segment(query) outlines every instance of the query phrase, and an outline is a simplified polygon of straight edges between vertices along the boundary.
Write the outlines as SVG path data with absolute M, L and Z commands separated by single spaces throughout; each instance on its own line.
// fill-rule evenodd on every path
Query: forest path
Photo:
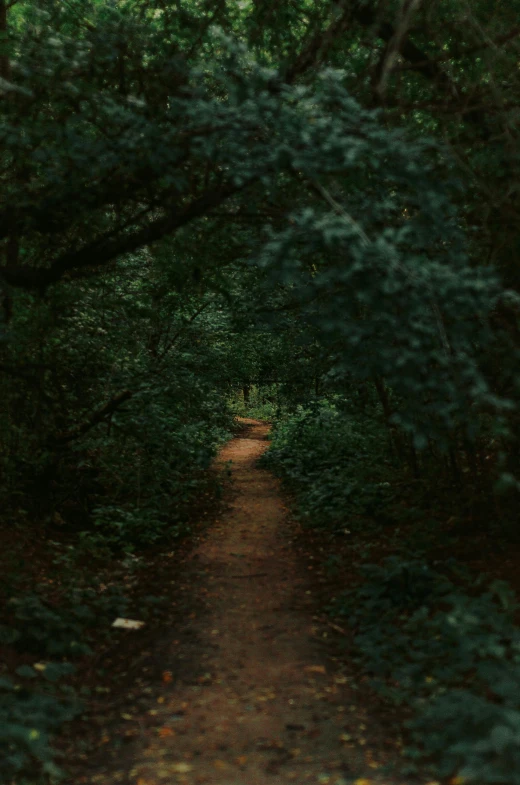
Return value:
M 279 785 L 290 782 L 323 785 L 349 785 L 358 777 L 375 776 L 363 747 L 348 742 L 359 735 L 360 715 L 346 677 L 332 667 L 313 614 L 313 602 L 306 565 L 301 564 L 291 542 L 294 536 L 276 479 L 267 471 L 257 468 L 256 462 L 267 446 L 268 425 L 244 419 L 245 433 L 222 448 L 218 461 L 223 469 L 230 460 L 233 480 L 229 510 L 211 527 L 190 558 L 199 578 L 192 590 L 205 610 L 189 620 L 193 642 L 186 667 L 180 669 L 159 710 L 161 726 L 149 735 L 132 768 L 130 782 L 140 785 L 163 783 L 246 785 Z M 171 663 L 175 660 L 175 640 L 172 644 Z

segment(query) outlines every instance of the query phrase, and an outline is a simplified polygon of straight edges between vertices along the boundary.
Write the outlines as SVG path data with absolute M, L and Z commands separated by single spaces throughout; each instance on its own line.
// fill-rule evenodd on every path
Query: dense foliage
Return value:
M 503 581 L 476 574 L 449 553 L 460 537 L 441 532 L 447 544 L 439 554 L 440 535 L 446 514 L 457 514 L 475 537 L 482 520 L 468 520 L 466 505 L 476 491 L 458 487 L 459 499 L 454 501 L 451 473 L 435 475 L 437 499 L 431 503 L 432 482 L 403 483 L 397 455 L 385 431 L 383 410 L 372 402 L 370 416 L 361 414 L 349 399 L 336 398 L 334 403 L 325 401 L 284 417 L 276 424 L 271 448 L 262 462 L 281 476 L 295 496 L 297 513 L 304 526 L 321 531 L 330 554 L 324 564 L 332 576 L 347 568 L 350 584 L 329 602 L 328 611 L 351 631 L 352 639 L 344 641 L 370 678 L 370 684 L 390 706 L 406 708 L 408 772 L 416 773 L 418 760 L 437 777 L 459 776 L 464 782 L 517 784 L 520 749 L 518 731 L 520 711 L 518 684 L 520 676 L 518 608 L 513 590 Z
M 0 501 L 4 531 L 36 532 L 46 540 L 65 538 L 79 573 L 90 557 L 116 559 L 188 532 L 202 495 L 215 483 L 207 470 L 237 411 L 280 419 L 270 461 L 296 488 L 303 516 L 338 535 L 367 517 L 385 525 L 407 514 L 392 485 L 431 478 L 464 504 L 492 513 L 498 537 L 510 536 L 518 488 L 519 227 L 518 68 L 518 4 L 365 0 L 221 3 L 216 0 L 120 0 L 0 0 Z M 31 570 L 18 585 L 14 560 L 4 568 L 2 642 L 7 648 L 52 657 L 72 654 L 65 641 L 77 639 L 99 597 L 87 598 L 84 618 L 80 597 L 68 604 L 47 587 L 35 592 Z M 48 743 L 53 730 L 70 716 L 68 707 L 47 712 L 48 695 L 3 683 L 0 703 L 0 748 L 8 751 L 10 772 L 34 772 L 51 761 Z M 19 698 L 38 701 L 45 724 L 6 735 L 7 717 L 19 716 Z M 468 777 L 474 765 L 460 755 Z

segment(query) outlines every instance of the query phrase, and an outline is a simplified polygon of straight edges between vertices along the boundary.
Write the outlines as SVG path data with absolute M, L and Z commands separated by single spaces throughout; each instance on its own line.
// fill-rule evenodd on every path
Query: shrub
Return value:
M 0 756 L 2 763 L 0 783 L 10 783 L 15 775 L 35 775 L 39 772 L 48 778 L 57 779 L 62 775 L 54 761 L 57 752 L 52 748 L 52 734 L 79 712 L 80 706 L 76 700 L 59 700 L 52 694 L 46 694 L 44 690 L 30 690 L 6 678 L 0 678 Z M 29 678 L 38 678 L 37 672 L 26 665 L 22 674 Z M 66 671 L 63 667 L 59 670 L 54 665 L 54 671 L 50 671 L 53 680 Z
M 389 557 L 380 565 L 366 565 L 362 570 L 365 580 L 359 588 L 340 599 L 333 611 L 347 617 L 354 629 L 359 658 L 373 675 L 372 685 L 393 703 L 410 706 L 413 716 L 409 723 L 412 743 L 408 750 L 410 757 L 425 759 L 436 774 L 443 776 L 456 774 L 478 783 L 503 783 L 517 785 L 520 781 L 520 630 L 514 624 L 515 603 L 512 592 L 498 580 L 482 591 L 482 580 L 472 583 L 467 573 L 461 584 L 461 571 L 457 570 L 457 583 L 426 562 Z
M 343 406 L 325 400 L 311 408 L 299 407 L 295 414 L 277 423 L 273 431 L 271 448 L 263 459 L 263 464 L 275 470 L 297 494 L 297 512 L 304 522 L 313 527 L 321 527 L 333 532 L 344 530 L 346 517 L 351 513 L 367 514 L 377 518 L 392 498 L 392 490 L 388 480 L 390 469 L 390 454 L 387 437 L 378 418 L 366 418 L 359 414 L 354 415 Z

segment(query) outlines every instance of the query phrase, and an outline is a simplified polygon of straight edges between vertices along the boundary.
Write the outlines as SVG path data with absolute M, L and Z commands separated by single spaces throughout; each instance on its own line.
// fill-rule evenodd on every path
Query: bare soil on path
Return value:
M 363 711 L 356 704 L 355 686 L 327 653 L 322 630 L 316 620 L 308 570 L 293 547 L 294 525 L 290 522 L 276 478 L 255 464 L 267 446 L 268 425 L 250 420 L 242 420 L 245 431 L 222 449 L 218 460 L 222 469 L 229 465 L 233 478 L 228 511 L 208 531 L 190 557 L 197 611 L 186 622 L 191 641 L 179 660 L 178 640 L 170 641 L 163 665 L 167 690 L 152 711 L 153 727 L 144 727 L 123 780 L 136 785 L 157 785 L 164 783 L 246 785 L 282 785 L 290 782 L 323 785 L 349 785 L 358 778 L 382 781 L 364 739 Z M 111 783 L 122 780 L 106 774 L 92 777 L 91 782 Z

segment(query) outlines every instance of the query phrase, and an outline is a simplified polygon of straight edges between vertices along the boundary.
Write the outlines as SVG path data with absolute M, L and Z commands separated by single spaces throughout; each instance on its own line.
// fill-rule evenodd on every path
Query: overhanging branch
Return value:
M 98 239 L 80 249 L 66 252 L 56 259 L 47 268 L 37 268 L 26 265 L 6 266 L 0 269 L 0 277 L 9 285 L 27 290 L 39 290 L 43 292 L 51 285 L 62 279 L 68 272 L 91 267 L 103 266 L 125 254 L 134 252 L 173 233 L 179 228 L 204 215 L 236 193 L 244 189 L 249 183 L 239 186 L 228 184 L 211 189 L 185 207 L 149 223 L 141 228 L 114 238 L 110 236 Z
M 78 438 L 86 433 L 109 416 L 125 402 L 130 399 L 133 395 L 132 391 L 127 390 L 118 394 L 102 407 L 91 415 L 87 420 L 67 431 L 56 434 L 52 440 L 54 444 L 65 444 Z

